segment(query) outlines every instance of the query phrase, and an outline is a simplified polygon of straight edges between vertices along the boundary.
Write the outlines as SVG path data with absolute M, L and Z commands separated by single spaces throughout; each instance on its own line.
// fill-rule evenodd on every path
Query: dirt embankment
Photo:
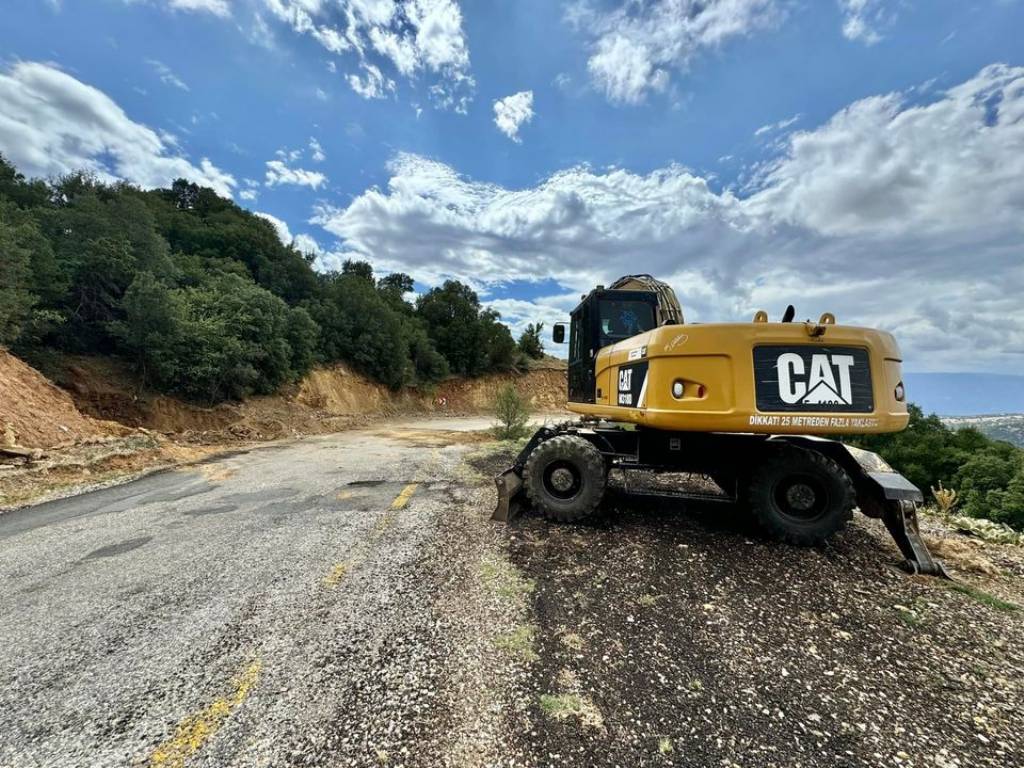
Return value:
M 450 379 L 438 385 L 433 393 L 411 390 L 392 391 L 340 365 L 314 370 L 299 383 L 271 396 L 249 398 L 241 403 L 228 403 L 206 408 L 145 390 L 128 368 L 114 360 L 77 357 L 69 358 L 59 383 L 66 387 L 80 410 L 90 415 L 165 434 L 206 441 L 275 439 L 333 431 L 381 417 L 426 414 L 469 414 L 489 411 L 500 388 L 511 382 L 536 411 L 557 410 L 565 406 L 565 370 L 555 363 L 520 374 L 496 374 L 473 379 Z
M 92 439 L 125 435 L 121 425 L 94 419 L 81 413 L 68 393 L 53 384 L 36 370 L 4 350 L 0 350 L 0 435 L 6 443 L 28 448 L 44 449 L 71 445 Z
M 20 505 L 41 498 L 64 495 L 84 485 L 104 485 L 130 475 L 199 458 L 238 444 L 334 432 L 389 416 L 489 413 L 499 388 L 511 382 L 537 411 L 550 411 L 564 407 L 565 371 L 554 362 L 521 375 L 500 374 L 469 380 L 452 379 L 442 383 L 432 394 L 413 390 L 391 391 L 341 366 L 319 369 L 279 394 L 205 408 L 147 390 L 127 365 L 112 359 L 68 356 L 55 376 L 57 387 L 38 371 L 0 349 L 0 446 L 17 446 L 0 453 L 0 508 Z

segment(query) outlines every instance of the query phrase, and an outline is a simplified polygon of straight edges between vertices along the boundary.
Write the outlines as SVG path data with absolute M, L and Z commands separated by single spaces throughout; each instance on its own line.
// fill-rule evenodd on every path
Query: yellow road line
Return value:
M 339 583 L 349 570 L 349 563 L 343 562 L 334 565 L 329 573 L 322 579 L 325 586 L 333 588 Z
M 416 483 L 412 483 L 405 486 L 391 504 L 391 510 L 399 510 L 405 507 L 416 490 L 419 485 Z
M 148 765 L 152 768 L 182 768 L 186 760 L 202 748 L 216 733 L 224 723 L 229 715 L 244 701 L 257 682 L 262 666 L 261 660 L 257 659 L 232 680 L 233 690 L 228 696 L 219 697 L 203 710 L 185 719 L 179 724 L 173 737 L 158 747 L 149 757 Z

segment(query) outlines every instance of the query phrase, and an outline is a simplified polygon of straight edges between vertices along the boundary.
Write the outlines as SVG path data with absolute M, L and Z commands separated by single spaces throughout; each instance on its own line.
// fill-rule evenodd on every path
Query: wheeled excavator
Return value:
M 571 314 L 568 330 L 563 322 L 553 326 L 554 343 L 568 343 L 567 407 L 581 418 L 539 428 L 507 470 L 497 477 L 498 503 L 493 519 L 508 521 L 527 501 L 552 521 L 578 522 L 592 514 L 603 500 L 610 470 L 686 473 L 711 479 L 726 500 L 747 506 L 766 533 L 795 545 L 820 545 L 846 526 L 855 509 L 883 521 L 903 556 L 906 571 L 946 577 L 942 564 L 931 556 L 918 530 L 917 513 L 923 493 L 876 454 L 840 442 L 834 437 L 900 431 L 909 423 L 899 348 L 891 333 L 838 324 L 830 312 L 815 321 L 794 322 L 795 310 L 789 306 L 780 322 L 771 322 L 763 310 L 746 323 L 686 324 L 673 288 L 649 275 L 630 275 L 586 293 Z

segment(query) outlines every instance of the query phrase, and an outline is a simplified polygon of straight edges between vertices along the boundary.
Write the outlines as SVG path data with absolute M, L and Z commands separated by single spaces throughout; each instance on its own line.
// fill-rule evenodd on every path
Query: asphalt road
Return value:
M 257 449 L 187 469 L 156 474 L 133 483 L 0 515 L 0 766 L 363 765 L 442 764 L 459 754 L 487 752 L 488 730 L 475 708 L 483 671 L 473 658 L 460 659 L 480 636 L 473 608 L 474 567 L 482 555 L 453 521 L 480 483 L 467 490 L 457 475 L 467 445 L 433 430 L 484 426 L 471 420 L 409 423 L 395 435 L 365 430 Z
M 627 498 L 613 490 L 593 518 L 581 525 L 555 525 L 531 513 L 505 527 L 487 520 L 495 496 L 489 477 L 510 462 L 512 450 L 481 452 L 471 432 L 488 426 L 485 419 L 440 419 L 405 422 L 265 447 L 117 487 L 0 515 L 0 767 L 369 766 L 396 768 L 455 766 L 658 766 L 771 768 L 1024 766 L 1024 610 L 964 585 L 904 576 L 889 568 L 897 553 L 878 523 L 859 518 L 825 548 L 800 549 L 768 541 L 739 509 Z M 979 547 L 998 574 L 959 573 L 1019 604 L 1024 566 L 1015 548 Z

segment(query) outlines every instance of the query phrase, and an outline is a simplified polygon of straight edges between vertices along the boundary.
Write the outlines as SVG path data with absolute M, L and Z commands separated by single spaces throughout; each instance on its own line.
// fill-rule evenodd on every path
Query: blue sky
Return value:
M 776 315 L 791 301 L 803 318 L 831 309 L 844 321 L 891 328 L 903 344 L 909 369 L 1024 373 L 1024 227 L 1024 3 L 1017 0 L 704 0 L 557 2 L 553 0 L 54 0 L 14 2 L 0 28 L 0 150 L 28 174 L 49 176 L 79 167 L 150 187 L 187 175 L 276 220 L 283 236 L 319 252 L 322 269 L 354 256 L 414 275 L 419 290 L 452 276 L 468 281 L 517 328 L 529 321 L 561 319 L 583 290 L 627 272 L 652 271 L 675 285 L 691 320 L 745 319 L 761 307 Z

